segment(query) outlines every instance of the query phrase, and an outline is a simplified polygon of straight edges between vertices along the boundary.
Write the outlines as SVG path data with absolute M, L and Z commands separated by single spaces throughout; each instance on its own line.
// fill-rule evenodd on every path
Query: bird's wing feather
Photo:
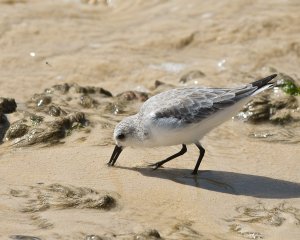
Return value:
M 146 116 L 150 120 L 149 124 L 164 128 L 169 127 L 176 128 L 185 126 L 186 124 L 197 123 L 204 119 L 208 116 L 215 113 L 220 110 L 230 106 L 239 100 L 250 95 L 257 89 L 249 84 L 242 87 L 233 89 L 209 88 L 183 88 L 170 90 L 156 95 L 145 102 L 140 111 L 140 115 Z

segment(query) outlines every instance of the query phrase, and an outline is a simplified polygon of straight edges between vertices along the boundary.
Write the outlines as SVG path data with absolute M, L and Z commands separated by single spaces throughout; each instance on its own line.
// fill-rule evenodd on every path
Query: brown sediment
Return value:
M 147 100 L 148 94 L 136 91 L 127 91 L 118 95 L 114 99 L 110 92 L 102 88 L 89 86 L 90 87 L 83 87 L 76 84 L 69 84 L 65 84 L 55 85 L 46 89 L 42 94 L 35 94 L 26 103 L 22 110 L 18 111 L 15 115 L 16 121 L 11 123 L 10 127 L 6 130 L 6 134 L 4 138 L 8 141 L 13 140 L 13 145 L 20 147 L 39 144 L 51 144 L 60 142 L 60 140 L 71 134 L 75 130 L 79 130 L 87 127 L 90 123 L 86 116 L 99 114 L 98 118 L 102 119 L 102 114 L 106 112 L 110 114 L 119 114 L 137 111 L 134 102 L 143 102 Z M 12 99 L 2 99 L 1 109 L 3 109 L 3 113 L 10 113 L 16 111 L 16 102 Z

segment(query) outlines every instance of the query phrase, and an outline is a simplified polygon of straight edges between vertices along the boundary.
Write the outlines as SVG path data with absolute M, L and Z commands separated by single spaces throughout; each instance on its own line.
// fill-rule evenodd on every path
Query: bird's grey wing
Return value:
M 157 95 L 148 100 L 142 108 L 141 114 L 147 115 L 146 118 L 150 121 L 152 126 L 162 127 L 167 128 L 167 127 L 178 128 L 185 126 L 186 124 L 197 123 L 209 116 L 221 110 L 232 105 L 236 102 L 245 97 L 250 95 L 256 89 L 247 85 L 242 87 L 234 89 L 218 89 L 214 88 L 206 89 L 191 88 L 175 89 Z
M 223 108 L 231 105 L 242 99 L 247 97 L 254 93 L 257 89 L 257 87 L 249 84 L 245 85 L 240 87 L 228 89 L 211 89 L 214 91 L 218 90 L 220 91 L 224 91 L 224 92 L 219 94 L 213 99 L 214 103 L 214 106 L 218 108 Z

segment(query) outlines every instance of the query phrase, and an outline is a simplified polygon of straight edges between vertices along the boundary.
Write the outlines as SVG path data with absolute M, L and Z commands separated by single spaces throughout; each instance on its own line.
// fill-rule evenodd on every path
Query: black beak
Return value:
M 109 166 L 113 166 L 116 162 L 119 156 L 123 149 L 122 147 L 116 145 L 113 152 L 109 162 L 108 163 Z

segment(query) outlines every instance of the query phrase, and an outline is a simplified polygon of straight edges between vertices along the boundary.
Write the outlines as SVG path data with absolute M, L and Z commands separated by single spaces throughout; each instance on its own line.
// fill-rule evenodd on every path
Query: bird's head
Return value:
M 125 118 L 119 123 L 117 125 L 115 128 L 114 132 L 113 137 L 115 141 L 116 145 L 110 160 L 108 164 L 109 165 L 113 166 L 117 160 L 124 147 L 131 146 L 137 146 L 142 145 L 143 139 L 142 140 L 140 134 L 141 132 L 137 121 L 137 117 L 138 116 L 135 115 Z

